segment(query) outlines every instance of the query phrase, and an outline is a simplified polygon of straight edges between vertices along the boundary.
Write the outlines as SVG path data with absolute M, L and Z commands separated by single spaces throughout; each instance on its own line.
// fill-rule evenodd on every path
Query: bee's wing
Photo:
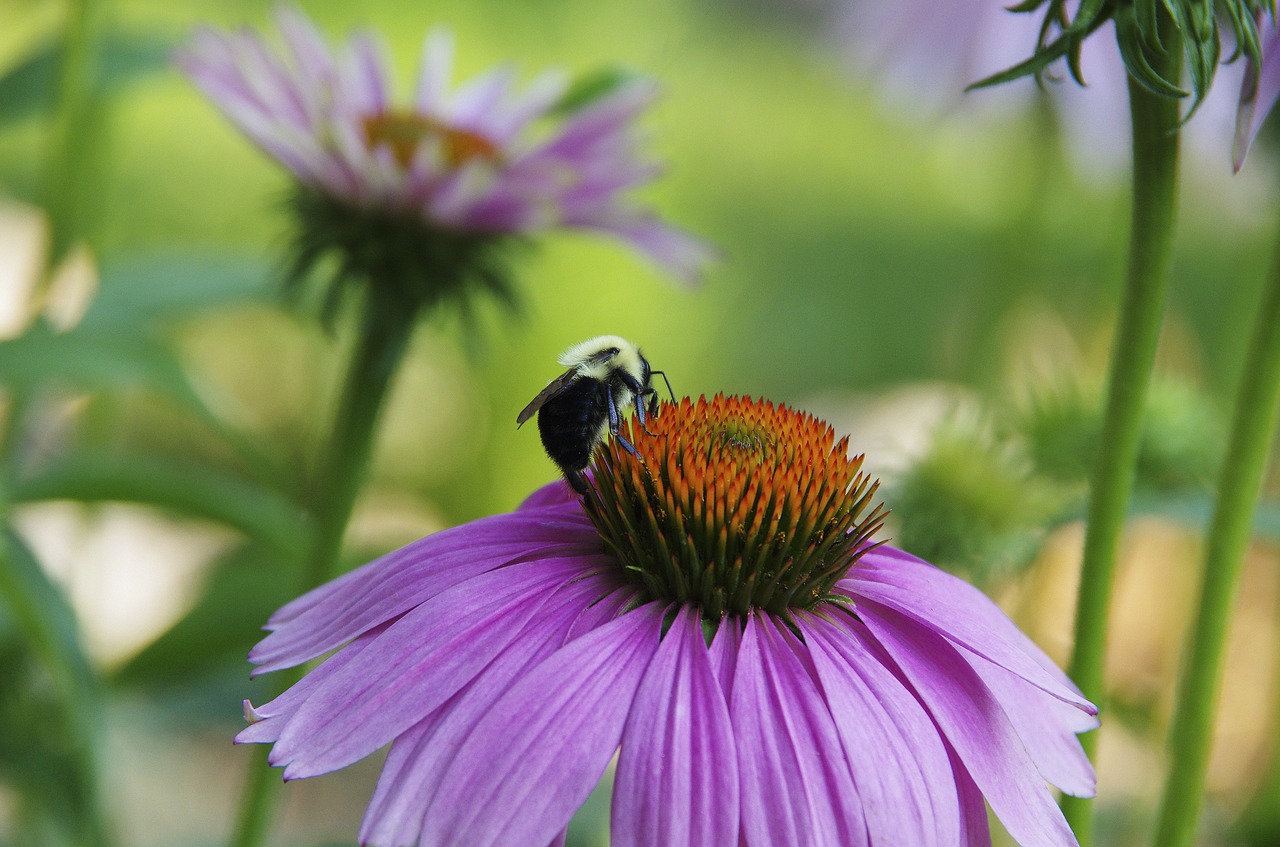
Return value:
M 517 418 L 517 425 L 521 425 L 534 415 L 545 403 L 569 386 L 576 379 L 579 369 L 575 366 L 550 382 L 520 413 Z

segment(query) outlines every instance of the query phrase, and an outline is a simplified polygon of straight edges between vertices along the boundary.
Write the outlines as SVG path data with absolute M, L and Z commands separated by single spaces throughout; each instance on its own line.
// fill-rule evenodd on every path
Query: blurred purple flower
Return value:
M 1249 61 L 1240 94 L 1233 151 L 1234 168 L 1238 172 L 1243 165 L 1248 152 L 1261 127 L 1280 96 L 1280 30 L 1273 19 L 1268 26 L 1263 15 L 1258 22 L 1262 58 L 1260 67 Z
M 860 516 L 874 491 L 828 426 L 781 406 L 721 398 L 663 407 L 648 435 L 632 422 L 628 435 L 646 457 L 643 464 L 613 443 L 597 455 L 594 487 L 584 502 L 560 481 L 535 492 L 518 510 L 434 534 L 319 588 L 278 610 L 251 656 L 262 674 L 338 652 L 270 704 L 245 709 L 251 723 L 236 740 L 275 743 L 269 758 L 291 780 L 342 769 L 390 742 L 391 748 L 359 835 L 362 845 L 543 845 L 557 841 L 620 747 L 611 817 L 613 846 L 989 845 L 985 800 L 1021 845 L 1075 845 L 1046 783 L 1083 797 L 1094 794 L 1094 774 L 1074 735 L 1097 727 L 1096 708 L 981 592 L 905 552 L 866 543 L 883 513 Z M 722 576 L 752 599 L 747 614 L 707 614 L 708 603 L 689 600 L 687 588 L 724 600 Z M 818 554 L 828 557 L 797 599 L 777 612 L 777 592 Z M 787 540 L 788 574 L 761 568 L 778 538 Z M 694 566 L 673 577 L 682 590 L 656 589 L 692 547 Z M 724 553 L 742 537 L 761 539 L 748 561 Z M 633 528 L 622 538 L 609 527 L 618 521 Z M 658 493 L 646 501 L 642 477 Z M 652 502 L 667 503 L 658 519 Z
M 617 236 L 688 282 L 697 277 L 711 255 L 706 245 L 626 202 L 627 191 L 655 179 L 661 168 L 642 158 L 634 121 L 657 97 L 653 83 L 631 80 L 557 120 L 567 81 L 552 71 L 517 90 L 512 67 L 500 66 L 450 91 L 454 41 L 447 31 L 435 30 L 426 38 L 414 101 L 407 109 L 392 105 L 382 43 L 370 32 L 355 33 L 341 50 L 333 53 L 309 19 L 298 10 L 283 7 L 275 16 L 286 50 L 274 52 L 258 34 L 246 28 L 234 33 L 202 28 L 179 56 L 179 63 L 196 85 L 256 144 L 287 167 L 303 185 L 353 208 L 414 215 L 428 228 L 463 234 L 526 234 L 557 227 L 593 229 Z

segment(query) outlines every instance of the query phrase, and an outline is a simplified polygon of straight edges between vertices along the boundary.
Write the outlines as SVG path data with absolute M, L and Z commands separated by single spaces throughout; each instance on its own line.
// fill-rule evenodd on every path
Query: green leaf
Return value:
M 1073 47 L 1071 39 L 1064 34 L 1051 43 L 1040 48 L 1033 56 L 1005 70 L 982 79 L 967 86 L 966 91 L 990 87 L 1027 76 L 1038 75 L 1045 71 L 1050 64 L 1068 54 Z
M 100 793 L 97 748 L 100 735 L 101 694 L 98 682 L 79 643 L 74 613 L 20 538 L 10 527 L 0 528 L 0 602 L 7 607 L 26 647 L 47 678 L 47 684 L 34 679 L 24 693 L 43 702 L 38 714 L 25 716 L 29 725 L 22 737 L 27 746 L 45 752 L 37 768 L 28 768 L 20 775 L 29 791 L 33 807 L 44 809 L 47 820 L 71 834 L 72 843 L 91 845 L 107 844 Z M 16 720 L 23 720 L 23 697 L 3 703 L 6 711 Z M 5 677 L 5 695 L 12 693 L 15 680 Z
M 0 342 L 0 382 L 23 392 L 60 383 L 87 390 L 94 390 L 144 387 L 162 392 L 185 406 L 199 410 L 202 417 L 210 416 L 172 352 L 156 339 L 142 332 L 120 332 L 108 327 L 79 329 L 63 333 L 55 333 L 43 324 L 37 324 L 24 335 Z
M 12 482 L 8 493 L 13 503 L 60 499 L 128 502 L 155 506 L 184 515 L 214 521 L 236 529 L 268 546 L 277 556 L 294 557 L 304 548 L 308 532 L 300 509 L 277 493 L 241 480 L 204 465 L 146 456 L 111 453 L 80 452 L 56 458 Z
M 552 114 L 568 114 L 579 110 L 610 94 L 618 89 L 646 78 L 634 70 L 619 66 L 612 66 L 578 77 L 556 104 Z
M 61 62 L 62 46 L 57 43 L 47 43 L 36 50 L 0 77 L 0 127 L 49 111 L 54 104 L 57 70 Z M 108 35 L 99 46 L 98 94 L 111 95 L 130 84 L 168 67 L 172 43 L 155 37 L 133 34 Z
M 1084 34 L 1092 33 L 1101 22 L 1100 17 L 1107 0 L 1083 0 L 1080 5 L 1072 22 L 1071 28 L 1073 32 Z
M 217 255 L 205 253 L 173 251 L 105 264 L 102 269 L 100 292 L 80 324 L 81 329 L 131 329 L 161 321 L 183 318 L 216 308 L 239 303 L 274 300 L 278 296 L 270 283 L 272 269 L 262 260 L 249 257 Z

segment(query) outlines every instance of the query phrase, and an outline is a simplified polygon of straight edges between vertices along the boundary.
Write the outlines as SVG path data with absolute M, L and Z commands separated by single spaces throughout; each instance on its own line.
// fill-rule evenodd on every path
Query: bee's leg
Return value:
M 570 485 L 579 495 L 586 496 L 588 492 L 586 480 L 580 471 L 565 468 L 567 469 L 563 469 L 566 480 Z
M 640 458 L 635 448 L 620 432 L 620 418 L 613 392 L 612 385 L 608 385 L 606 392 L 610 433 L 621 445 L 628 452 L 634 457 Z
M 628 388 L 632 391 L 634 407 L 642 428 L 647 434 L 652 434 L 647 425 L 649 412 L 644 401 L 645 396 L 656 395 L 655 389 L 645 387 L 627 373 L 620 373 L 619 377 Z M 651 408 L 656 412 L 656 402 Z

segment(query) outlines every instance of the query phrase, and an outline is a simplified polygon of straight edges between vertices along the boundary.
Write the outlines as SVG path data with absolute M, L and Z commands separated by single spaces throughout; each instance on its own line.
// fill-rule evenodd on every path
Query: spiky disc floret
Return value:
M 831 590 L 861 555 L 876 545 L 869 541 L 887 514 L 882 504 L 871 505 L 879 482 L 862 473 L 863 456 L 848 457 L 848 437 L 837 440 L 831 427 L 811 416 L 771 402 L 720 396 L 664 405 L 649 421 L 647 433 L 633 417 L 623 433 L 639 454 L 633 456 L 614 439 L 596 452 L 595 486 L 587 497 L 587 510 L 607 546 L 652 599 L 698 604 L 706 621 L 761 609 L 781 616 L 831 600 L 845 600 Z

